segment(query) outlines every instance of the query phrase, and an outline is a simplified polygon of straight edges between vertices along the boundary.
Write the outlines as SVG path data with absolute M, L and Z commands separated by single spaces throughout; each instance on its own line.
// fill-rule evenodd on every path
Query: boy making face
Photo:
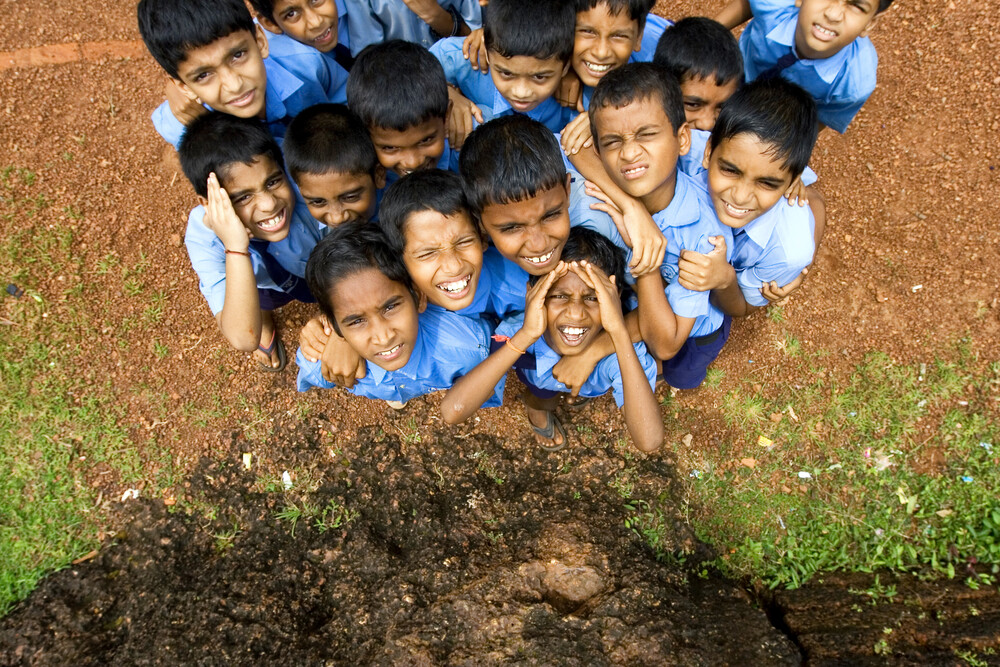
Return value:
M 375 217 L 377 202 L 377 190 L 384 185 L 384 169 L 378 164 L 375 151 L 361 121 L 343 105 L 328 104 L 312 106 L 297 116 L 289 126 L 284 145 L 286 163 L 312 216 L 330 228 L 348 222 L 365 222 Z
M 336 0 L 250 0 L 260 22 L 269 32 L 276 34 L 284 34 L 295 41 L 311 47 L 322 53 L 331 53 L 338 47 L 340 30 L 339 23 L 340 14 Z

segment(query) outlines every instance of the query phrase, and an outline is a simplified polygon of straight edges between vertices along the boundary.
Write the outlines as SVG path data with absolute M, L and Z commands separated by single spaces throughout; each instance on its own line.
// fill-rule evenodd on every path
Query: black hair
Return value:
M 799 176 L 807 165 L 818 135 L 817 106 L 811 95 L 797 85 L 779 77 L 748 83 L 728 99 L 720 114 L 710 138 L 712 152 L 716 149 L 722 141 L 746 133 L 771 146 L 771 153 L 783 161 L 782 167 L 790 171 L 793 178 Z
M 487 50 L 496 52 L 506 58 L 525 56 L 543 60 L 554 57 L 567 63 L 572 56 L 574 46 L 576 9 L 572 0 L 492 0 L 483 10 L 483 37 Z
M 608 277 L 614 277 L 615 285 L 620 295 L 625 283 L 625 252 L 601 234 L 588 228 L 576 226 L 571 228 L 568 238 L 562 250 L 561 260 L 567 263 L 575 261 L 586 261 L 601 269 Z M 533 285 L 544 276 L 530 275 L 529 282 Z
M 254 36 L 256 28 L 252 17 L 242 0 L 140 0 L 137 9 L 138 27 L 145 45 L 153 57 L 172 78 L 179 79 L 178 66 L 186 60 L 190 50 L 208 45 L 237 31 L 245 30 Z
M 347 90 L 348 104 L 367 126 L 402 131 L 431 119 L 445 119 L 448 109 L 448 96 L 447 83 L 442 65 L 427 49 L 417 44 L 400 40 L 391 40 L 386 42 L 367 46 L 358 56 L 348 77 Z
M 538 193 L 565 184 L 567 173 L 558 141 L 553 133 L 540 123 L 524 115 L 515 114 L 496 118 L 476 128 L 468 137 L 460 153 L 459 164 L 470 211 L 477 220 L 484 207 L 490 204 L 505 204 L 532 198 Z
M 453 172 L 437 169 L 428 169 L 414 172 L 402 177 L 388 188 L 380 205 L 378 225 L 381 227 L 388 242 L 397 252 L 402 253 L 405 243 L 405 230 L 408 219 L 412 214 L 427 210 L 434 211 L 444 216 L 451 216 L 459 212 L 468 213 L 469 207 L 463 188 L 461 177 Z
M 187 128 L 182 137 L 178 149 L 182 170 L 200 197 L 207 197 L 207 178 L 214 171 L 222 183 L 228 165 L 238 163 L 249 165 L 263 158 L 270 158 L 281 168 L 283 163 L 281 150 L 263 122 L 258 119 L 239 118 L 215 110 L 195 119 Z
M 283 145 L 286 166 L 294 180 L 302 173 L 315 174 L 339 173 L 350 174 L 374 174 L 378 164 L 376 152 L 363 122 L 343 104 L 318 104 L 307 108 L 296 116 L 288 126 Z
M 637 21 L 639 30 L 643 29 L 648 15 L 655 4 L 655 0 L 576 0 L 576 12 L 579 13 L 591 10 L 601 4 L 606 5 L 611 15 L 618 16 L 625 10 L 630 20 Z
M 876 15 L 877 15 L 887 10 L 892 4 L 893 0 L 879 0 L 878 7 L 876 11 Z
M 733 80 L 742 81 L 744 75 L 743 60 L 737 41 L 730 31 L 714 20 L 704 17 L 687 17 L 668 27 L 659 39 L 653 60 L 654 64 L 663 67 L 681 82 L 688 78 L 714 79 L 716 85 L 721 86 Z
M 650 63 L 629 63 L 607 73 L 600 81 L 592 94 L 589 109 L 591 131 L 594 138 L 598 136 L 595 120 L 598 111 L 606 107 L 618 109 L 637 101 L 652 98 L 660 103 L 675 133 L 686 120 L 682 94 L 676 78 L 665 70 Z
M 377 270 L 392 281 L 401 283 L 408 289 L 416 302 L 418 298 L 399 252 L 393 249 L 378 226 L 365 223 L 352 222 L 335 227 L 313 248 L 306 265 L 305 276 L 309 288 L 323 312 L 338 335 L 342 335 L 330 299 L 330 292 L 342 280 L 355 273 L 369 269 Z
M 248 0 L 250 5 L 259 15 L 272 22 L 274 22 L 273 12 L 274 13 L 275 0 Z

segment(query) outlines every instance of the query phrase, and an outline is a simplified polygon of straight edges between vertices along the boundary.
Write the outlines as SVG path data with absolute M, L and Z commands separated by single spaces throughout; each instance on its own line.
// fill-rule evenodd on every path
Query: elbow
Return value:
M 651 337 L 651 339 L 644 341 L 652 354 L 659 360 L 667 360 L 676 355 L 680 348 L 674 340 L 666 340 L 655 337 Z
M 454 404 L 446 401 L 441 404 L 441 412 L 443 421 L 449 425 L 455 425 L 463 422 L 468 418 L 468 414 L 464 414 L 463 405 L 460 403 Z

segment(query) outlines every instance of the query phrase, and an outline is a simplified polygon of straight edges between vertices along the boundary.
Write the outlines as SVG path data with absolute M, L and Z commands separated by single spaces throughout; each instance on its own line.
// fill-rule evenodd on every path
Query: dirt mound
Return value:
M 312 470 L 312 478 L 321 480 L 306 507 L 294 488 L 286 493 L 255 489 L 255 474 L 230 463 L 203 461 L 187 497 L 206 510 L 201 517 L 169 512 L 160 501 L 135 501 L 133 519 L 94 560 L 51 576 L 0 627 L 0 664 L 582 664 L 796 664 L 800 654 L 740 589 L 715 578 L 703 579 L 659 563 L 625 524 L 624 498 L 612 487 L 626 466 L 637 496 L 672 479 L 669 465 L 660 459 L 625 460 L 614 444 L 551 455 L 509 446 L 490 436 L 439 433 L 435 441 L 416 443 L 372 429 Z M 297 458 L 316 464 L 319 437 L 300 425 Z M 667 549 L 693 544 L 683 522 L 673 520 Z M 239 461 L 239 442 L 233 441 L 225 460 Z

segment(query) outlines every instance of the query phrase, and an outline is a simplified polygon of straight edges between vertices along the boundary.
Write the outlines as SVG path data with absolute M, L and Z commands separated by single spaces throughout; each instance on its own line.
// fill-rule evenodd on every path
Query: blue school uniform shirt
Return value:
M 679 156 L 678 163 L 678 170 L 698 179 L 707 171 L 703 166 L 703 160 L 705 149 L 711 137 L 711 132 L 697 129 L 691 129 L 691 148 L 687 154 Z M 800 176 L 804 185 L 811 185 L 819 179 L 816 174 L 808 165 Z
M 348 390 L 355 395 L 376 399 L 405 402 L 417 397 L 436 391 L 449 389 L 457 379 L 463 376 L 488 357 L 490 348 L 490 329 L 488 324 L 479 318 L 464 317 L 442 309 L 429 309 L 419 315 L 418 334 L 410 358 L 403 367 L 395 371 L 388 371 L 370 362 L 366 362 L 367 374 Z M 298 366 L 297 391 L 307 391 L 310 387 L 331 388 L 335 387 L 322 376 L 320 361 L 313 362 L 306 360 L 300 348 L 296 356 Z M 483 407 L 494 407 L 502 404 L 502 385 L 498 385 Z
M 214 316 L 224 308 L 226 277 L 226 257 L 224 244 L 204 223 L 205 209 L 200 204 L 190 212 L 185 237 L 185 244 L 193 267 L 199 277 L 199 287 Z M 310 216 L 304 206 L 295 206 L 291 217 L 288 236 L 284 240 L 268 243 L 268 251 L 286 270 L 299 277 L 304 277 L 306 263 L 313 247 L 329 231 Z M 249 251 L 257 288 L 281 291 L 271 278 L 256 248 L 250 245 Z
M 483 256 L 483 264 L 473 301 L 469 306 L 454 312 L 459 315 L 478 318 L 484 315 L 501 319 L 515 313 L 524 311 L 529 274 L 513 262 L 506 259 L 493 247 L 488 247 Z M 434 304 L 428 304 L 427 309 L 446 309 Z
M 301 43 L 285 34 L 276 34 L 265 31 L 269 45 L 269 53 L 268 58 L 277 62 L 294 74 L 299 75 L 301 67 L 306 69 L 302 76 L 308 77 L 310 70 L 320 66 L 313 54 L 318 54 L 325 63 L 327 74 L 321 74 L 320 79 L 326 82 L 325 88 L 328 102 L 347 104 L 346 86 L 349 73 L 336 61 L 334 52 L 323 53 L 314 48 Z
M 335 91 L 335 82 L 323 56 L 316 50 L 303 46 L 304 51 L 298 58 L 285 60 L 286 64 L 294 62 L 294 72 L 270 57 L 264 59 L 266 74 L 266 95 L 265 110 L 268 129 L 276 139 L 283 139 L 288 123 L 300 112 L 311 105 L 328 102 Z M 163 102 L 152 114 L 153 125 L 161 136 L 176 149 L 186 128 L 172 113 L 167 102 Z
M 494 84 L 490 74 L 472 69 L 470 61 L 465 59 L 462 52 L 463 37 L 441 39 L 431 47 L 430 51 L 442 64 L 448 83 L 458 87 L 464 96 L 480 108 L 486 121 L 499 117 L 516 113 Z M 523 114 L 542 123 L 552 132 L 560 132 L 566 124 L 576 115 L 576 111 L 559 105 L 554 96 L 543 101 L 535 108 Z
M 537 339 L 525 352 L 534 357 L 534 366 L 518 366 L 529 382 L 542 389 L 561 392 L 569 392 L 568 387 L 552 376 L 552 368 L 563 358 L 547 344 L 543 336 Z M 619 408 L 624 404 L 624 393 L 621 372 L 617 355 L 612 353 L 600 361 L 580 388 L 579 395 L 586 397 L 596 397 L 604 395 L 610 389 Z M 633 345 L 641 366 L 652 388 L 654 387 L 657 373 L 657 363 L 647 351 L 644 343 L 638 342 Z M 499 324 L 496 330 L 497 336 L 512 337 L 523 325 L 524 313 L 507 318 Z
M 346 0 L 351 39 L 350 48 L 355 56 L 368 45 L 381 43 L 393 39 L 399 39 L 416 43 L 428 48 L 440 39 L 449 35 L 439 35 L 401 0 Z M 442 0 L 439 4 L 442 8 L 459 16 L 472 30 L 482 27 L 482 11 L 478 0 Z
M 674 22 L 657 15 L 650 13 L 647 17 L 639 50 L 632 53 L 628 61 L 629 63 L 638 62 L 652 62 L 658 41 L 666 29 L 674 24 Z M 583 106 L 584 110 L 588 110 L 594 87 L 584 85 L 582 90 Z
M 823 59 L 800 59 L 780 73 L 782 77 L 801 86 L 813 96 L 817 103 L 820 121 L 838 132 L 843 133 L 876 86 L 877 56 L 875 48 L 867 37 L 859 37 L 833 56 Z M 774 65 L 794 48 L 795 33 L 799 11 L 791 0 L 750 0 L 753 17 L 740 36 L 739 45 L 744 61 L 746 81 L 752 81 Z

